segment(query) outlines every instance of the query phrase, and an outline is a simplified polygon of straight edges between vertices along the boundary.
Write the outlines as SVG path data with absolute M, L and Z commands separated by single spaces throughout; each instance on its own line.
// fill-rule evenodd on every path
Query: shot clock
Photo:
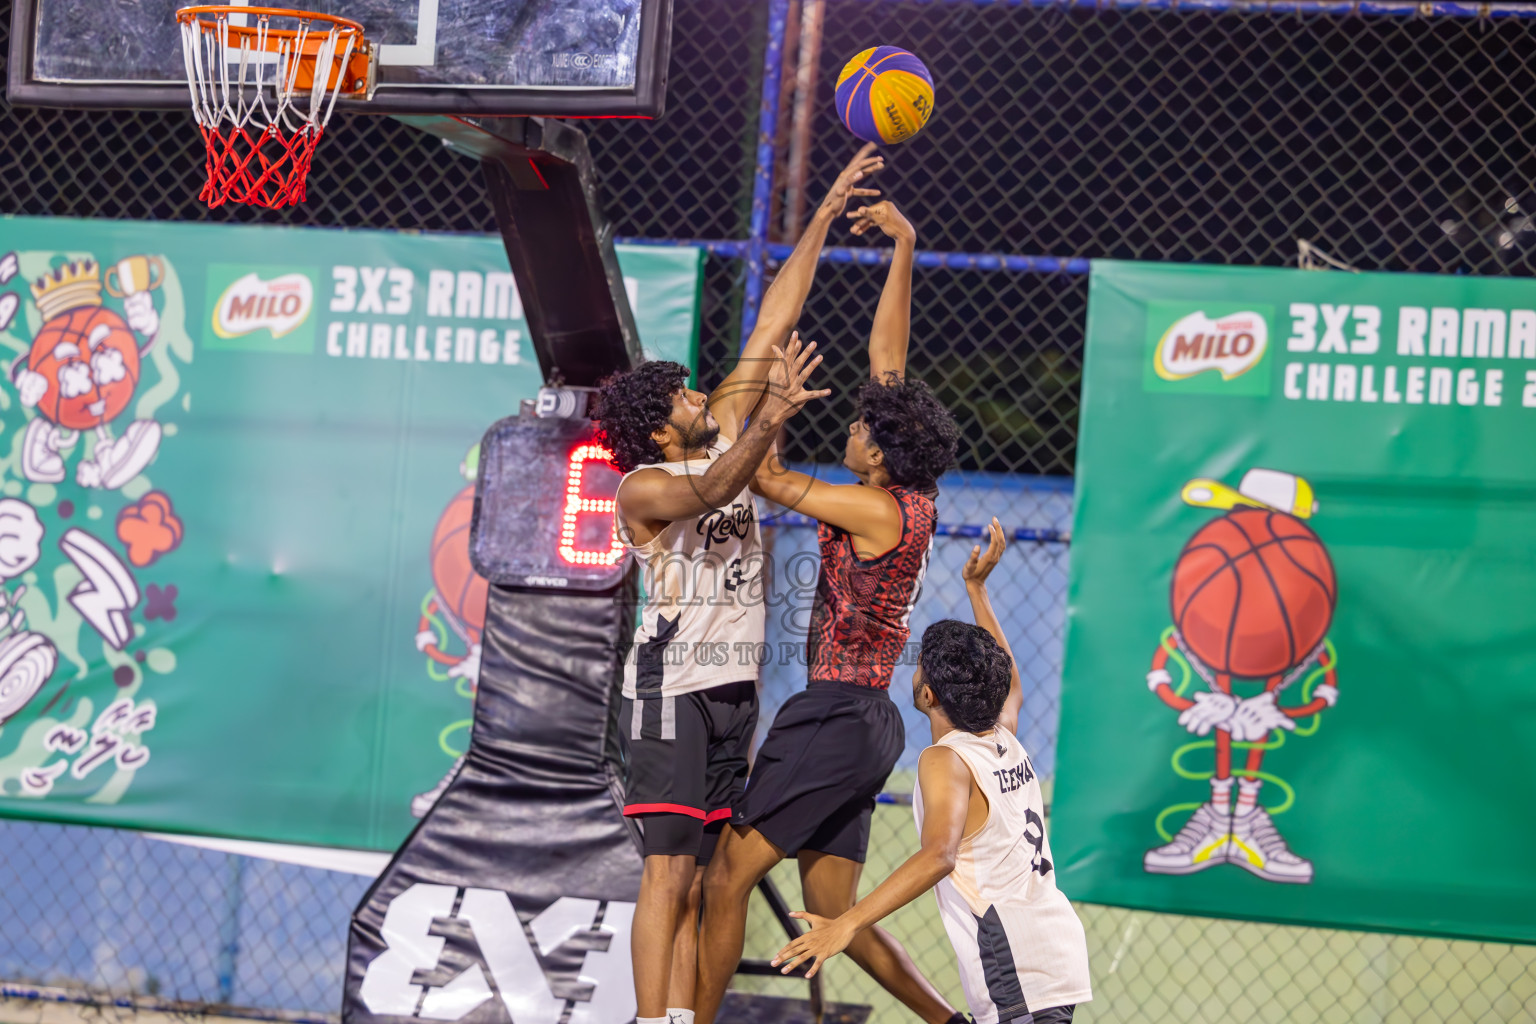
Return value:
M 621 475 L 609 462 L 610 453 L 594 440 L 595 426 L 587 419 L 521 416 L 503 419 L 490 428 L 483 440 L 469 545 L 471 562 L 477 572 L 496 585 L 594 591 L 618 585 L 625 570 L 625 551 L 614 531 L 615 496 Z

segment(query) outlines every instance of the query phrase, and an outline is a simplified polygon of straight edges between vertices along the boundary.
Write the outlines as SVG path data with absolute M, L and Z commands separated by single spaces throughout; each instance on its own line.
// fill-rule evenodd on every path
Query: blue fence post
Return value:
M 245 856 L 228 856 L 225 891 L 225 914 L 220 923 L 217 968 L 218 1002 L 222 1005 L 232 1005 L 234 998 L 240 948 L 240 922 L 243 899 L 243 886 L 246 860 Z
M 743 347 L 756 324 L 763 291 L 770 213 L 772 202 L 776 134 L 780 97 L 784 42 L 787 29 L 789 0 L 769 0 L 767 32 L 765 47 L 759 120 L 757 153 L 747 249 L 747 267 L 740 342 Z

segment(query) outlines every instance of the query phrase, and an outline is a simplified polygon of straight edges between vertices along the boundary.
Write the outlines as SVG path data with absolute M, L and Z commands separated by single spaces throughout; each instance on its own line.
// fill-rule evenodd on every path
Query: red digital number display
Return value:
M 615 494 L 620 475 L 611 464 L 612 452 L 599 445 L 587 442 L 570 450 L 567 469 L 565 499 L 558 552 L 562 560 L 571 565 L 594 566 L 614 566 L 623 558 L 625 550 L 614 529 Z

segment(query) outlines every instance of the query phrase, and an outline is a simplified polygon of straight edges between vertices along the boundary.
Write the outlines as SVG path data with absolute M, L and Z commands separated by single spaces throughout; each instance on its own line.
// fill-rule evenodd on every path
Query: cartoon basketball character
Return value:
M 22 447 L 22 475 L 36 483 L 59 483 L 65 479 L 65 455 L 75 446 L 81 431 L 95 431 L 94 454 L 77 465 L 76 480 L 80 486 L 116 490 L 135 477 L 154 459 L 161 437 L 161 426 L 153 420 L 133 420 L 118 439 L 108 425 L 127 408 L 137 389 L 143 356 L 153 344 L 161 324 L 151 296 L 165 276 L 162 262 L 155 257 L 133 256 L 108 269 L 105 284 L 110 294 L 123 300 L 126 319 L 102 304 L 102 275 L 97 262 L 87 259 L 65 263 L 34 282 L 31 289 L 43 323 L 30 349 L 13 363 L 10 374 L 23 404 L 37 413 L 29 422 Z
M 464 678 L 473 692 L 478 680 L 488 583 L 475 572 L 469 560 L 468 539 L 473 509 L 475 486 L 470 484 L 455 495 L 442 514 L 434 531 L 431 547 L 431 565 L 434 588 L 424 607 L 416 640 L 418 649 L 439 664 L 446 666 L 448 677 Z M 464 646 L 465 654 L 452 654 L 443 649 L 443 638 L 432 627 L 434 617 L 438 617 Z
M 469 535 L 473 512 L 479 445 L 474 446 L 460 467 L 461 474 L 471 481 L 452 498 L 438 520 L 429 549 L 433 587 L 424 604 L 416 638 L 417 648 L 436 664 L 446 666 L 446 676 L 464 681 L 471 697 L 477 692 L 488 587 L 487 581 L 475 572 L 469 557 Z M 434 788 L 412 798 L 411 812 L 414 817 L 423 817 L 451 782 L 464 761 L 461 755 Z M 444 650 L 447 631 L 456 636 L 465 652 L 457 655 Z
M 1272 731 L 1296 729 L 1297 723 L 1335 705 L 1338 695 L 1334 656 L 1326 641 L 1337 599 L 1335 571 L 1323 543 L 1305 522 L 1317 509 L 1309 483 L 1299 477 L 1266 469 L 1251 469 L 1235 491 L 1213 480 L 1197 479 L 1184 486 L 1182 500 L 1191 505 L 1226 510 L 1226 514 L 1200 528 L 1186 544 L 1176 564 L 1170 594 L 1173 625 L 1154 654 L 1146 685 L 1179 715 L 1178 724 L 1199 737 L 1214 734 L 1215 771 L 1210 780 L 1210 802 L 1199 805 L 1171 841 L 1144 854 L 1144 870 L 1159 874 L 1190 874 L 1227 862 L 1273 882 L 1310 883 L 1314 865 L 1291 851 L 1258 798 L 1263 784 L 1260 770 Z M 1171 658 L 1192 670 L 1209 688 L 1189 695 L 1190 672 L 1177 682 L 1168 667 Z M 1280 697 L 1304 676 L 1300 703 L 1282 706 Z M 1233 768 L 1234 749 L 1247 751 L 1241 767 Z M 1234 778 L 1238 796 L 1232 804 Z

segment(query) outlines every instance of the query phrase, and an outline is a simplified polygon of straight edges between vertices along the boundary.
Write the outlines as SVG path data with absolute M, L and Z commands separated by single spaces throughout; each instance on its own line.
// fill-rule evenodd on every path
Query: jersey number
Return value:
M 1052 863 L 1043 856 L 1045 840 L 1045 830 L 1043 820 L 1031 809 L 1025 808 L 1026 824 L 1023 837 L 1034 847 L 1031 869 L 1044 877 L 1052 871 Z

